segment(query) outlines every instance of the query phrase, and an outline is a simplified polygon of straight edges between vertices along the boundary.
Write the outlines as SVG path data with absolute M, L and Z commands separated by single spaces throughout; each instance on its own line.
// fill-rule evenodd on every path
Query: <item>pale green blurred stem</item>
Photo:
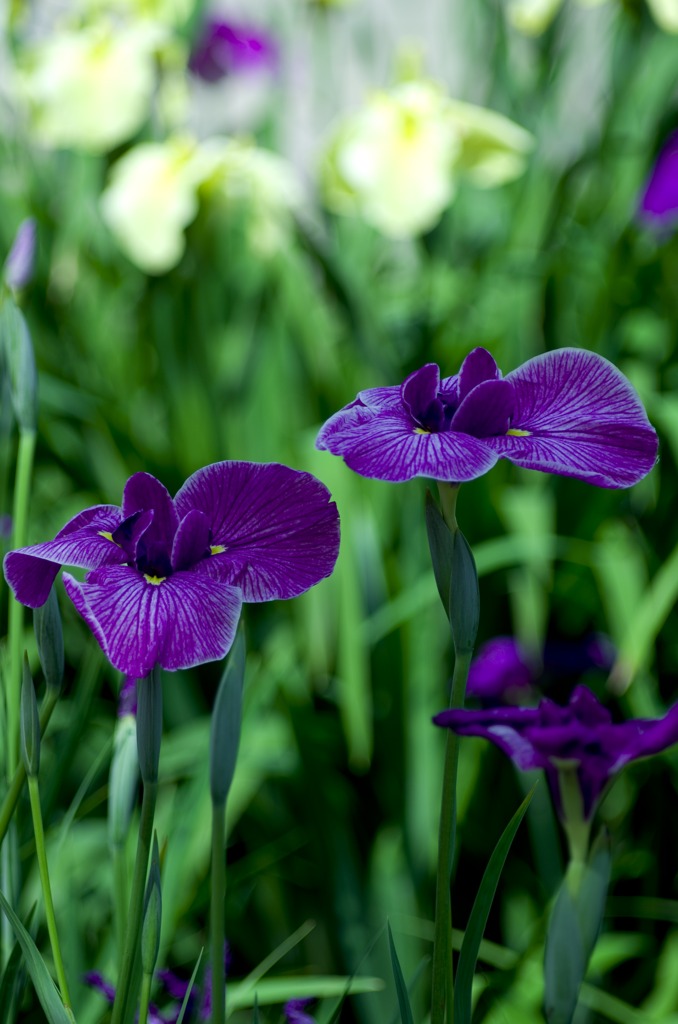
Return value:
M 45 906 L 45 914 L 55 967 L 63 1005 L 69 1011 L 71 1002 L 59 943 L 51 891 L 45 846 L 44 834 L 37 776 L 29 776 L 28 785 L 39 870 Z
M 11 784 L 0 809 L 0 844 L 4 839 L 26 779 L 26 772 L 23 760 L 19 760 Z M 58 690 L 48 689 L 42 704 L 40 715 L 40 732 L 43 737 L 59 696 Z
M 145 973 L 142 976 L 139 1017 L 139 1024 L 147 1024 L 152 982 L 152 976 Z
M 447 1007 L 447 1024 L 452 1024 L 454 1012 L 454 980 L 452 946 L 452 921 L 451 884 L 456 826 L 456 792 L 459 740 L 457 734 L 447 730 L 446 741 L 439 832 L 432 973 L 432 993 L 431 1024 L 445 1024 Z M 472 654 L 456 654 L 451 691 L 450 708 L 462 707 L 471 655 Z M 442 513 L 450 532 L 454 535 L 458 529 L 456 517 L 456 507 L 459 485 L 439 482 L 438 486 Z
M 138 949 L 147 869 L 152 839 L 154 818 L 158 787 L 157 782 L 144 783 L 141 814 L 134 870 L 121 967 L 111 1021 L 111 1024 L 120 1024 L 125 1018 L 126 1005 L 129 999 L 134 963 Z
M 125 934 L 125 925 L 128 909 L 128 883 L 127 862 L 124 845 L 116 844 L 113 849 L 114 899 L 114 913 L 119 973 L 122 969 Z
M 224 1024 L 226 1007 L 224 955 L 225 927 L 224 923 L 225 903 L 225 841 L 226 837 L 225 818 L 225 803 L 212 803 L 212 849 L 211 872 L 211 956 L 212 978 L 212 1024 Z
M 23 606 L 12 595 L 9 602 L 8 623 L 9 670 L 6 693 L 7 721 L 7 779 L 12 778 L 18 762 L 19 716 L 23 643 Z M 13 525 L 12 542 L 14 548 L 25 547 L 27 540 L 28 509 L 30 498 L 30 486 L 36 440 L 36 431 L 21 429 L 19 435 L 13 508 Z
M 577 766 L 558 763 L 558 777 L 563 819 L 563 827 L 567 837 L 570 862 L 567 870 L 571 883 L 578 889 L 581 873 L 586 865 L 589 849 L 592 818 L 585 819 L 583 801 L 577 773 Z

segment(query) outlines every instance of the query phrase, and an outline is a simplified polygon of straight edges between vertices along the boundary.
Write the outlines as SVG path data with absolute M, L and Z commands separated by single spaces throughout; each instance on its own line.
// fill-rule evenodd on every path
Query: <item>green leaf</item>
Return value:
M 414 1024 L 414 1019 L 407 988 L 398 957 L 391 929 L 389 923 L 388 930 L 389 946 L 398 1002 L 402 1024 Z
M 534 785 L 510 820 L 493 851 L 485 871 L 473 905 L 461 947 L 455 982 L 454 1007 L 454 1016 L 455 1024 L 470 1024 L 472 1012 L 472 991 L 474 972 L 482 939 L 495 893 L 506 858 L 521 821 L 527 810 L 537 785 Z
M 475 645 L 479 622 L 480 606 L 478 576 L 472 552 L 469 545 L 461 531 L 457 530 L 454 537 L 454 542 L 450 588 L 449 613 L 455 651 L 457 655 L 471 653 Z
M 429 546 L 434 574 L 438 591 L 446 613 L 449 619 L 450 599 L 450 587 L 452 574 L 454 543 L 454 537 L 446 523 L 431 493 L 426 491 L 425 518 Z
M 210 741 L 210 790 L 213 803 L 219 806 L 225 804 L 231 785 L 235 769 L 240 738 L 242 715 L 242 696 L 245 672 L 245 644 L 243 631 L 241 627 L 237 633 L 222 675 L 215 701 L 211 722 Z
M 383 990 L 385 984 L 381 978 L 365 976 L 351 978 L 344 976 L 316 976 L 302 975 L 294 977 L 287 975 L 280 978 L 263 979 L 256 982 L 256 989 L 248 982 L 231 981 L 228 986 L 227 1001 L 227 1017 L 237 1010 L 253 1007 L 256 994 L 260 1005 L 270 1005 L 286 1002 L 293 998 L 315 998 L 319 999 L 341 997 L 345 995 L 371 993 Z
M 21 966 L 22 950 L 18 940 L 14 945 L 6 966 L 0 984 L 0 1022 L 9 1020 L 9 1010 L 16 996 L 17 980 Z M 26 922 L 29 926 L 35 910 L 36 904 L 33 905 L 28 914 Z M 20 990 L 24 988 L 22 983 Z
M 56 987 L 38 950 L 33 940 L 15 913 L 4 894 L 0 891 L 0 906 L 10 921 L 19 942 L 25 961 L 39 1000 L 49 1024 L 73 1024 L 73 1018 L 65 1008 Z
M 204 950 L 202 947 L 201 950 L 192 973 L 181 1007 L 179 1015 L 177 1018 L 176 1024 L 183 1024 L 183 1021 L 186 1010 L 200 965 Z

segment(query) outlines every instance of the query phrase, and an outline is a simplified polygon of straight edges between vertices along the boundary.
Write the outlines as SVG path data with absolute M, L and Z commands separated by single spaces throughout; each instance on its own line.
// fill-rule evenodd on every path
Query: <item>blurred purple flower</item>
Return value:
M 678 223 L 678 130 L 667 139 L 656 160 L 640 199 L 638 214 L 641 220 L 648 226 L 662 230 L 672 230 Z
M 613 723 L 609 712 L 585 686 L 576 686 L 566 707 L 544 698 L 536 708 L 513 708 L 505 707 L 482 710 L 447 710 L 434 717 L 435 724 L 451 729 L 460 735 L 479 736 L 490 740 L 512 759 L 521 770 L 544 769 L 556 807 L 563 818 L 559 780 L 559 769 L 576 769 L 585 820 L 590 818 L 609 780 L 630 761 L 656 754 L 678 742 L 678 704 L 674 705 L 662 719 L 635 719 L 619 724 Z
M 28 284 L 32 277 L 35 257 L 36 239 L 36 224 L 34 218 L 28 218 L 20 223 L 11 248 L 4 265 L 4 280 L 9 287 L 15 290 L 20 290 Z
M 278 60 L 278 48 L 273 38 L 261 29 L 225 21 L 215 15 L 206 18 L 200 35 L 197 39 L 189 60 L 189 69 L 198 77 L 210 83 L 216 82 L 229 75 L 240 72 L 254 70 L 275 70 Z
M 501 456 L 522 467 L 574 477 L 602 487 L 629 487 L 650 472 L 656 460 L 658 438 L 633 387 L 615 366 L 599 355 L 580 349 L 566 348 L 534 357 L 503 378 L 490 352 L 477 347 L 465 359 L 458 374 L 441 380 L 438 365 L 428 364 L 411 374 L 402 385 L 367 389 L 323 425 L 315 446 L 343 457 L 347 465 L 361 475 L 396 482 L 406 481 L 417 475 L 457 483 L 473 479 L 490 470 Z
M 609 671 L 614 661 L 615 651 L 610 639 L 601 634 L 592 634 L 578 642 L 566 641 L 547 641 L 544 646 L 540 666 L 514 638 L 506 636 L 496 637 L 481 646 L 470 667 L 466 693 L 489 706 L 501 704 L 525 704 L 536 696 L 536 689 L 546 675 L 561 676 L 579 675 L 592 669 Z
M 286 1003 L 283 1009 L 286 1017 L 287 1024 L 316 1024 L 315 1019 L 305 1012 L 306 1008 L 315 1001 L 311 998 L 293 999 Z
M 232 645 L 242 603 L 296 597 L 332 572 L 339 547 L 339 517 L 326 487 L 309 473 L 298 472 L 279 464 L 221 462 L 200 469 L 185 482 L 173 500 L 160 481 L 146 473 L 136 473 L 126 483 L 121 507 L 106 505 L 86 509 L 66 524 L 54 540 L 7 553 L 4 563 L 5 577 L 20 602 L 34 608 L 45 602 L 61 565 L 75 565 L 89 570 L 83 583 L 64 573 L 64 587 L 114 667 L 137 680 L 146 676 L 156 663 L 166 670 L 176 670 L 223 658 Z
M 13 529 L 13 520 L 11 515 L 7 514 L 2 514 L 0 517 L 0 540 L 10 539 Z

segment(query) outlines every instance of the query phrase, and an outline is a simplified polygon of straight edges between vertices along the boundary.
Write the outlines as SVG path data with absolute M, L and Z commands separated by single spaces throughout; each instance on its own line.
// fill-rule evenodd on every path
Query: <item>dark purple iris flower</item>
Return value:
M 441 380 L 438 365 L 428 364 L 411 374 L 401 386 L 371 388 L 360 393 L 354 401 L 331 417 L 321 429 L 315 446 L 342 456 L 349 467 L 364 476 L 399 482 L 419 475 L 456 483 L 473 479 L 490 470 L 501 456 L 522 467 L 570 476 L 604 487 L 616 488 L 633 486 L 653 468 L 657 453 L 658 440 L 635 390 L 617 368 L 601 356 L 579 349 L 567 348 L 537 356 L 503 377 L 489 351 L 477 347 L 465 359 L 458 374 Z
M 670 135 L 661 150 L 653 167 L 640 199 L 638 214 L 641 220 L 648 226 L 662 230 L 672 230 L 678 223 L 678 130 Z
M 44 604 L 60 567 L 68 565 L 89 569 L 83 583 L 64 573 L 64 587 L 114 667 L 133 678 L 144 678 L 156 664 L 167 670 L 176 670 L 223 658 L 232 644 L 242 603 L 296 597 L 332 572 L 339 547 L 339 516 L 326 487 L 312 475 L 277 464 L 257 464 L 233 461 L 213 464 L 195 472 L 172 499 L 164 485 L 148 473 L 135 473 L 125 486 L 121 508 L 107 504 L 87 509 L 68 522 L 54 540 L 8 553 L 3 564 L 6 578 L 19 601 L 33 608 Z
M 293 999 L 286 1003 L 283 1009 L 286 1018 L 287 1024 L 316 1024 L 315 1020 L 309 1014 L 305 1012 L 308 1006 L 315 1001 L 311 998 Z
M 674 705 L 662 719 L 635 719 L 619 724 L 613 723 L 609 712 L 585 686 L 576 686 L 566 707 L 544 698 L 536 708 L 504 707 L 481 710 L 447 710 L 434 717 L 435 724 L 451 729 L 460 735 L 479 736 L 490 740 L 512 759 L 521 770 L 541 769 L 545 771 L 556 806 L 562 817 L 562 810 L 558 774 L 561 769 L 576 769 L 585 820 L 590 818 L 609 780 L 629 762 L 656 754 L 678 742 L 678 704 Z
M 261 29 L 228 22 L 216 16 L 210 16 L 205 20 L 201 33 L 196 41 L 189 60 L 189 69 L 197 76 L 210 83 L 214 83 L 231 74 L 251 70 L 275 70 L 278 59 L 278 50 L 274 40 Z
M 615 651 L 610 639 L 601 634 L 591 634 L 579 642 L 547 641 L 543 648 L 540 665 L 514 638 L 507 636 L 496 637 L 481 646 L 470 667 L 466 691 L 467 695 L 476 697 L 489 707 L 499 704 L 524 704 L 534 698 L 536 689 L 544 677 L 559 677 L 582 674 L 592 669 L 609 671 L 614 663 Z

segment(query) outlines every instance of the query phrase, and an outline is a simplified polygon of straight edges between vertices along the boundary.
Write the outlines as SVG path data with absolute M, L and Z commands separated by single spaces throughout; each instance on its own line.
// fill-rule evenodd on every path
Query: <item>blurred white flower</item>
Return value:
M 678 0 L 648 0 L 648 6 L 653 17 L 658 26 L 664 31 L 671 34 L 678 34 Z
M 185 229 L 196 216 L 201 201 L 245 209 L 249 241 L 261 255 L 269 255 L 281 247 L 289 235 L 291 215 L 302 203 L 301 186 L 291 166 L 281 156 L 240 140 L 214 137 L 200 144 L 191 139 L 175 137 L 165 142 L 140 144 L 134 147 L 113 165 L 109 182 L 101 198 L 102 215 L 121 248 L 131 261 L 147 273 L 158 274 L 166 272 L 178 263 L 185 250 Z
M 563 4 L 564 0 L 508 0 L 507 11 L 507 19 L 519 31 L 528 36 L 539 36 L 550 26 Z M 658 27 L 667 33 L 678 34 L 678 0 L 647 0 L 650 12 Z M 578 0 L 579 7 L 590 7 L 599 6 L 608 0 Z
M 28 57 L 26 66 L 20 74 L 20 80 L 29 102 L 36 136 L 48 146 L 82 149 L 91 152 L 104 152 L 133 136 L 147 119 L 155 83 L 154 53 L 160 38 L 158 29 L 147 24 L 123 27 L 101 23 L 74 31 L 61 32 L 34 49 Z
M 204 143 L 204 152 L 214 168 L 204 190 L 211 195 L 218 196 L 227 206 L 244 208 L 248 218 L 247 230 L 250 243 L 261 255 L 270 255 L 282 247 L 289 236 L 292 215 L 302 207 L 304 197 L 301 183 L 292 165 L 280 155 L 244 140 L 229 138 L 215 138 Z
M 178 263 L 185 249 L 184 229 L 195 218 L 198 208 L 197 188 L 211 169 L 196 143 L 189 139 L 173 138 L 161 143 L 143 143 L 132 148 L 113 165 L 109 183 L 101 196 L 101 208 L 103 217 L 124 253 L 142 270 L 155 274 L 163 273 Z
M 342 120 L 324 155 L 321 173 L 326 204 L 336 212 L 357 215 L 390 237 L 407 237 L 425 232 L 434 226 L 455 195 L 457 177 L 462 174 L 481 187 L 492 187 L 514 178 L 524 171 L 526 156 L 532 145 L 532 136 L 505 117 L 477 106 L 450 100 L 434 83 L 423 80 L 406 82 L 373 96 L 361 111 Z

